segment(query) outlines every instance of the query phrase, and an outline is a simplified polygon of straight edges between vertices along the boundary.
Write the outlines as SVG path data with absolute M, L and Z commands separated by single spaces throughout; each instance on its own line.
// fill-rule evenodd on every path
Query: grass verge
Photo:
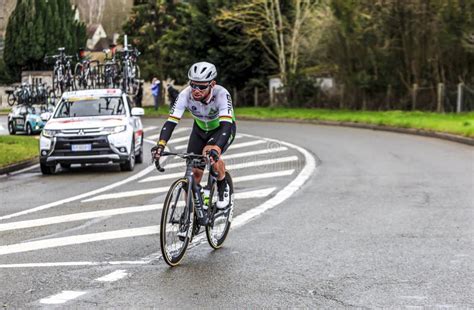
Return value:
M 33 136 L 0 136 L 0 167 L 4 167 L 9 165 L 15 163 L 21 162 L 38 156 L 38 145 L 39 141 Z
M 238 121 L 240 116 L 265 120 L 270 119 L 318 120 L 325 121 L 348 122 L 387 126 L 401 128 L 423 129 L 429 131 L 443 132 L 468 137 L 474 137 L 474 112 L 466 113 L 447 113 L 443 114 L 427 112 L 412 111 L 361 111 L 339 110 L 320 109 L 290 108 L 238 107 L 234 110 Z M 156 111 L 152 108 L 147 107 L 145 115 L 150 116 L 167 116 L 169 107 L 165 106 Z

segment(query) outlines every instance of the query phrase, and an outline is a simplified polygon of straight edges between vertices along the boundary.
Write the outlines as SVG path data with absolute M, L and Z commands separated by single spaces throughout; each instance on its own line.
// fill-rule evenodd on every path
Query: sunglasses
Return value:
M 209 83 L 205 85 L 196 84 L 191 82 L 190 85 L 191 88 L 193 89 L 206 90 L 210 85 L 210 83 Z

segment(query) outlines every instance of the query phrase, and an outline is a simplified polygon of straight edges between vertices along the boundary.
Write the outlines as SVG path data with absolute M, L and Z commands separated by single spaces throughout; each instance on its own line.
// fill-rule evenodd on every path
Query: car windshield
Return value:
M 61 104 L 56 113 L 55 118 L 82 117 L 98 116 L 121 115 L 125 115 L 125 108 L 123 101 L 121 97 L 104 97 L 100 98 L 89 98 L 82 100 L 75 100 L 67 99 L 62 101 Z

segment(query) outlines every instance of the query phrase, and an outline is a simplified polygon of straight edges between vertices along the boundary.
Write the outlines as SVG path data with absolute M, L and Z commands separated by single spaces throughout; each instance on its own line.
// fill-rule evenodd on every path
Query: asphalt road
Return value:
M 112 166 L 76 167 L 49 177 L 43 177 L 36 168 L 0 179 L 0 280 L 0 302 L 7 308 L 103 307 L 120 308 L 166 307 L 245 308 L 268 307 L 392 307 L 425 306 L 438 308 L 459 307 L 474 307 L 473 286 L 473 246 L 474 148 L 465 145 L 429 138 L 366 130 L 309 125 L 241 121 L 237 124 L 240 135 L 226 155 L 234 178 L 249 177 L 235 183 L 237 203 L 232 230 L 223 248 L 214 252 L 205 242 L 194 244 L 179 267 L 170 268 L 161 260 L 157 230 L 160 214 L 159 206 L 172 179 L 155 180 L 161 175 L 149 166 L 149 157 L 131 173 L 124 173 Z M 145 119 L 146 136 L 153 138 L 164 120 Z M 179 140 L 172 147 L 184 146 L 189 129 L 185 129 L 172 137 Z M 182 166 L 167 169 L 166 175 L 182 171 Z M 185 121 L 177 128 L 189 128 L 191 122 Z M 166 162 L 171 168 L 178 160 Z

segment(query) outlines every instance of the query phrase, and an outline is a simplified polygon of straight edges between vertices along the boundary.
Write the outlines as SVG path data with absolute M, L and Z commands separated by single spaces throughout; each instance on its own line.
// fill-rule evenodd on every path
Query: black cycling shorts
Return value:
M 220 128 L 217 128 L 211 131 L 207 132 L 198 127 L 195 121 L 193 127 L 189 140 L 187 150 L 188 153 L 201 154 L 203 150 L 206 145 L 216 145 L 217 140 L 220 133 Z M 231 133 L 227 142 L 221 149 L 222 150 L 221 154 L 225 154 L 224 153 L 232 143 L 235 138 L 236 132 L 236 124 L 234 121 L 231 129 Z

